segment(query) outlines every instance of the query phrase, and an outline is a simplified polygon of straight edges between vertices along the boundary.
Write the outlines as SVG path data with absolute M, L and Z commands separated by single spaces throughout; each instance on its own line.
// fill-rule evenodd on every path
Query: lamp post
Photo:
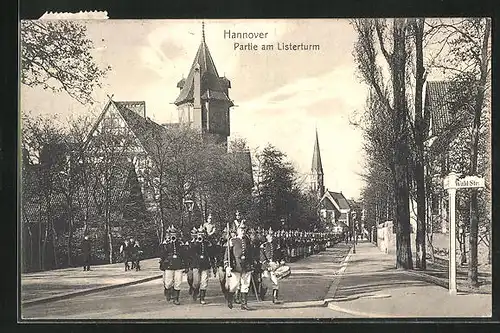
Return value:
M 188 212 L 188 222 L 190 226 L 191 224 L 191 214 L 193 210 L 194 206 L 194 201 L 190 199 L 184 199 L 183 202 L 187 212 Z M 184 226 L 183 225 L 183 221 L 182 219 L 181 231 L 182 231 Z
M 353 254 L 357 253 L 356 252 L 356 229 L 355 224 L 356 212 L 354 211 L 352 212 L 351 213 L 352 223 L 353 241 Z

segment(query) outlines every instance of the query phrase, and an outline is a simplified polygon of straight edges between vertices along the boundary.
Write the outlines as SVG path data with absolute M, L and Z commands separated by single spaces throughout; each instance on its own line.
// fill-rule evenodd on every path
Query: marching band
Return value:
M 172 300 L 175 305 L 180 305 L 179 298 L 183 273 L 186 273 L 190 296 L 203 305 L 207 303 L 205 299 L 210 275 L 218 278 L 221 290 L 229 308 L 233 309 L 233 303 L 240 304 L 241 309 L 248 310 L 248 294 L 252 293 L 258 300 L 264 300 L 269 289 L 274 304 L 283 304 L 279 297 L 279 282 L 292 274 L 290 268 L 286 264 L 325 250 L 341 240 L 338 234 L 327 232 L 311 232 L 295 230 L 278 230 L 278 231 L 248 228 L 246 221 L 236 211 L 236 219 L 218 234 L 212 222 L 212 215 L 208 216 L 207 221 L 198 228 L 194 227 L 191 231 L 191 240 L 182 241 L 180 232 L 173 225 L 167 229 L 164 241 L 160 245 L 160 269 L 163 273 L 164 294 L 168 302 Z

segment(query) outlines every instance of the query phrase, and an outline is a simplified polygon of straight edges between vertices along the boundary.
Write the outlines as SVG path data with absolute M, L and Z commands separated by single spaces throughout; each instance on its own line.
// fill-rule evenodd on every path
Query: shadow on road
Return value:
M 353 275 L 347 274 L 343 276 L 343 284 L 341 289 L 337 291 L 335 297 L 350 297 L 376 293 L 389 288 L 395 289 L 396 288 L 400 288 L 420 286 L 426 286 L 428 283 L 417 278 L 411 278 L 398 272 L 382 274 L 378 272 L 373 274 Z

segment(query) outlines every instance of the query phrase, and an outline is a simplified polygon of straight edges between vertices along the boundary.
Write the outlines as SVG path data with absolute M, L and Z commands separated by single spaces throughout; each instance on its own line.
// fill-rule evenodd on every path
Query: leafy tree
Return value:
M 410 125 L 408 119 L 408 103 L 406 91 L 407 74 L 406 69 L 408 59 L 407 44 L 408 19 L 393 19 L 389 27 L 387 20 L 377 19 L 364 19 L 354 20 L 353 24 L 358 35 L 358 39 L 355 45 L 354 54 L 362 80 L 368 84 L 388 117 L 385 129 L 389 134 L 385 136 L 389 154 L 388 162 L 392 174 L 396 201 L 396 264 L 398 268 L 412 269 L 413 265 L 412 261 L 410 231 L 409 198 L 409 164 L 408 160 L 410 156 Z M 390 76 L 389 87 L 385 86 L 382 68 L 377 59 L 379 49 L 385 61 L 384 65 L 388 67 Z
M 101 87 L 101 80 L 110 68 L 109 66 L 103 69 L 96 65 L 92 54 L 93 44 L 91 40 L 86 37 L 86 27 L 78 23 L 66 20 L 50 21 L 43 21 L 23 20 L 21 24 L 20 34 L 21 46 L 21 83 L 31 87 L 40 86 L 45 89 L 49 89 L 55 92 L 65 91 L 70 96 L 82 104 L 94 102 L 91 96 L 94 87 Z
M 444 55 L 437 59 L 434 67 L 443 70 L 444 74 L 449 77 L 456 87 L 455 99 L 462 103 L 457 103 L 465 112 L 470 114 L 472 118 L 469 151 L 469 162 L 468 175 L 477 175 L 479 170 L 481 157 L 480 152 L 481 137 L 488 134 L 483 122 L 485 110 L 490 107 L 489 101 L 490 97 L 491 46 L 490 36 L 491 32 L 491 20 L 487 18 L 465 18 L 447 22 L 440 20 L 428 24 L 431 32 L 436 35 L 440 34 L 446 36 L 446 42 L 447 50 Z M 478 190 L 471 190 L 469 211 L 470 209 L 469 266 L 468 279 L 471 286 L 478 286 L 477 261 L 478 235 L 480 218 L 479 213 Z
M 104 231 L 104 243 L 106 251 L 106 257 L 111 264 L 113 261 L 113 239 L 112 232 L 114 227 L 113 222 L 117 220 L 123 213 L 123 202 L 124 198 L 127 178 L 133 167 L 130 154 L 138 149 L 137 144 L 134 137 L 122 130 L 118 119 L 113 112 L 107 111 L 102 120 L 92 133 L 85 143 L 84 148 L 89 170 L 90 180 L 92 191 L 90 192 L 92 204 L 96 209 L 98 215 L 103 219 Z M 110 110 L 114 109 L 111 104 Z
M 58 199 L 57 194 L 57 182 L 60 172 L 64 170 L 65 162 L 63 132 L 53 124 L 55 117 L 33 117 L 30 113 L 22 113 L 23 126 L 22 130 L 23 164 L 22 173 L 23 183 L 23 218 L 29 229 L 38 210 L 38 241 L 39 247 L 38 252 L 40 256 L 39 269 L 51 268 L 59 266 L 56 252 L 57 234 L 54 222 L 57 212 Z M 49 241 L 52 248 L 52 262 L 48 262 L 47 258 Z M 28 237 L 23 237 L 21 241 L 26 242 Z M 29 236 L 33 236 L 33 232 L 29 232 Z
M 264 148 L 264 149 L 258 157 L 260 161 L 259 176 L 260 181 L 257 186 L 259 190 L 258 202 L 260 214 L 260 221 L 265 228 L 271 227 L 276 230 L 282 226 L 279 221 L 287 216 L 287 209 L 291 199 L 291 193 L 293 189 L 294 179 L 294 170 L 292 166 L 286 159 L 286 155 L 270 144 Z

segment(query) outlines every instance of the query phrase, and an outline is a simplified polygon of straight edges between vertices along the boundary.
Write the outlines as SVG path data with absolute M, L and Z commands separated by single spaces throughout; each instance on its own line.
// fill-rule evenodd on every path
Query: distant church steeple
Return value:
M 316 134 L 314 147 L 312 163 L 311 172 L 311 190 L 317 193 L 318 198 L 322 197 L 324 193 L 324 176 L 321 158 L 319 145 L 318 132 L 316 127 Z
M 234 105 L 232 100 L 229 97 L 229 88 L 231 88 L 231 82 L 225 76 L 220 77 L 218 73 L 206 42 L 205 29 L 205 25 L 202 21 L 201 42 L 187 77 L 180 80 L 176 86 L 181 90 L 174 104 L 178 107 L 179 122 L 186 124 L 197 130 L 202 134 L 204 139 L 212 138 L 217 142 L 226 145 L 230 134 L 230 108 Z

